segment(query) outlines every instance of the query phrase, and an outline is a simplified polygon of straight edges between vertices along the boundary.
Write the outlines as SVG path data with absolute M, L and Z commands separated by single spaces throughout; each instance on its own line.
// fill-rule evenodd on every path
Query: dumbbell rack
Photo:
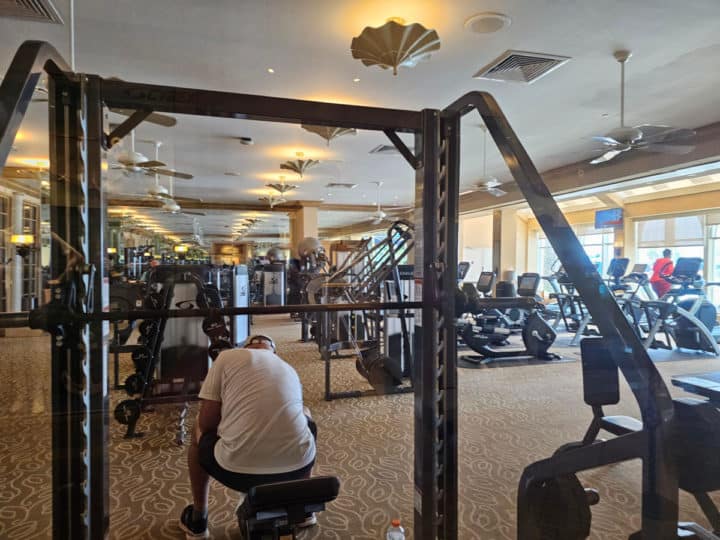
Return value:
M 147 320 L 140 323 L 139 328 L 140 334 L 139 345 L 131 347 L 131 352 L 136 371 L 127 377 L 123 388 L 131 398 L 120 402 L 116 407 L 114 414 L 116 421 L 128 426 L 124 438 L 134 438 L 143 436 L 142 432 L 136 432 L 136 425 L 143 411 L 149 411 L 152 404 L 179 402 L 183 404 L 179 413 L 176 434 L 176 443 L 183 444 L 185 434 L 185 421 L 189 401 L 197 398 L 190 393 L 190 382 L 187 378 L 183 379 L 181 390 L 159 393 L 157 389 L 156 371 L 159 364 L 167 320 L 167 317 L 155 320 Z M 222 350 L 232 348 L 231 335 L 225 317 L 221 315 L 207 316 L 202 323 L 203 332 L 211 339 L 207 354 L 214 360 Z M 143 304 L 144 308 L 153 310 L 170 309 L 176 280 L 172 274 L 159 288 L 154 273 L 150 276 Z M 198 291 L 197 302 L 200 308 L 223 308 L 219 290 L 212 284 L 205 283 L 197 276 L 189 272 L 184 274 L 184 278 L 193 282 Z M 178 305 L 180 309 L 191 309 L 196 306 L 190 304 L 186 306 Z

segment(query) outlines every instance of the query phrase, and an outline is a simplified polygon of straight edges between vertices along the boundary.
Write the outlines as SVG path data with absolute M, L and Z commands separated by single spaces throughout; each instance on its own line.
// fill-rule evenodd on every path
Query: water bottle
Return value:
M 404 530 L 401 526 L 401 523 L 399 519 L 393 519 L 390 526 L 387 531 L 386 540 L 405 540 L 405 535 Z

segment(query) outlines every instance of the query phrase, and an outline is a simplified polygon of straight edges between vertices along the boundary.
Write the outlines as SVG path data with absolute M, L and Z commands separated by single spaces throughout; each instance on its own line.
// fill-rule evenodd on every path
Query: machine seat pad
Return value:
M 255 513 L 265 510 L 270 510 L 303 504 L 320 504 L 332 501 L 337 497 L 339 490 L 339 481 L 337 477 L 329 476 L 320 477 L 262 485 L 251 488 L 248 493 L 244 504 L 249 511 Z
M 617 415 L 619 416 L 605 416 L 602 420 L 602 429 L 616 435 L 622 435 L 634 432 L 640 431 L 643 429 L 643 425 L 641 421 L 629 416 Z

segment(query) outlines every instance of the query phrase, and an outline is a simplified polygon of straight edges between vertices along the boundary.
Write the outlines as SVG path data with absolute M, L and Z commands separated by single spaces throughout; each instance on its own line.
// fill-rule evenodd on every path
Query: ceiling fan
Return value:
M 176 196 L 174 194 L 174 181 L 172 177 L 169 178 L 169 189 L 159 183 L 159 172 L 154 172 L 154 185 L 150 186 L 142 198 L 162 202 L 161 208 L 167 213 L 175 214 L 198 215 L 206 215 L 203 213 L 197 212 L 183 211 L 180 205 L 183 202 L 202 202 L 202 199 Z M 142 141 L 154 144 L 155 148 L 155 161 L 159 161 L 159 150 L 162 145 L 162 141 Z M 137 197 L 133 193 L 130 197 Z
M 375 181 L 370 183 L 375 184 L 377 188 L 376 203 L 376 210 L 370 216 L 370 220 L 373 225 L 378 225 L 386 221 L 391 222 L 395 221 L 383 210 L 380 201 L 380 189 L 384 182 L 382 181 Z M 406 213 L 414 208 L 411 207 L 394 207 L 392 211 L 403 211 L 400 213 Z
M 503 183 L 497 178 L 493 176 L 488 176 L 486 170 L 486 156 L 487 130 L 486 126 L 480 126 L 483 132 L 483 171 L 481 179 L 476 184 L 476 189 L 472 191 L 484 191 L 495 197 L 501 197 L 507 194 L 507 192 L 499 188 Z
M 158 160 L 149 160 L 145 155 L 135 150 L 135 135 L 134 130 L 130 132 L 130 149 L 120 152 L 116 157 L 116 163 L 111 164 L 110 168 L 114 170 L 120 170 L 124 176 L 130 176 L 138 174 L 153 175 L 157 174 L 176 178 L 189 180 L 193 178 L 193 175 L 186 173 L 164 168 L 166 164 Z
M 615 58 L 621 65 L 620 118 L 620 126 L 612 130 L 603 136 L 596 136 L 592 139 L 605 144 L 605 153 L 589 162 L 593 165 L 606 162 L 625 152 L 632 150 L 642 150 L 651 152 L 668 153 L 680 155 L 688 153 L 694 149 L 693 145 L 686 143 L 697 133 L 693 130 L 662 125 L 641 124 L 633 127 L 625 126 L 624 110 L 625 102 L 625 64 L 631 56 L 631 52 L 626 50 L 619 50 L 614 53 Z

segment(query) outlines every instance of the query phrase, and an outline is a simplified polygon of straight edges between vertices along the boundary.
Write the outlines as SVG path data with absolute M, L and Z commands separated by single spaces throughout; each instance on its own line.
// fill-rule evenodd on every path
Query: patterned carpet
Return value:
M 562 443 L 580 438 L 590 419 L 590 410 L 582 403 L 580 362 L 543 365 L 501 365 L 499 369 L 460 370 L 460 539 L 506 540 L 515 538 L 515 499 L 518 479 L 526 464 L 549 455 Z M 399 516 L 412 538 L 412 395 L 403 395 L 323 402 L 323 368 L 314 345 L 298 343 L 299 327 L 284 316 L 258 318 L 256 327 L 278 339 L 280 355 L 296 367 L 304 384 L 306 401 L 319 425 L 317 475 L 337 475 L 341 480 L 341 495 L 319 518 L 319 525 L 301 534 L 303 539 L 381 539 L 391 519 Z M 3 374 L 0 383 L 0 475 L 0 539 L 50 537 L 51 500 L 48 338 L 1 338 L 0 345 Z M 183 539 L 176 518 L 190 498 L 185 462 L 186 448 L 174 445 L 177 405 L 165 405 L 142 417 L 139 428 L 148 434 L 142 439 L 124 440 L 122 427 L 111 421 L 111 538 Z M 624 539 L 639 526 L 639 463 L 625 463 L 582 475 L 583 482 L 600 490 L 601 503 L 593 508 L 593 539 Z M 238 538 L 233 512 L 237 495 L 214 483 L 211 488 L 210 527 L 213 538 Z M 682 360 L 657 364 L 664 376 L 720 369 L 720 360 L 681 354 Z M 337 390 L 366 387 L 349 359 L 334 368 L 334 386 Z M 682 518 L 704 522 L 691 499 L 682 495 Z M 628 390 L 624 387 L 620 413 L 638 414 Z M 566 359 L 578 359 L 578 349 L 559 349 Z M 125 399 L 123 392 L 113 392 L 113 400 Z

